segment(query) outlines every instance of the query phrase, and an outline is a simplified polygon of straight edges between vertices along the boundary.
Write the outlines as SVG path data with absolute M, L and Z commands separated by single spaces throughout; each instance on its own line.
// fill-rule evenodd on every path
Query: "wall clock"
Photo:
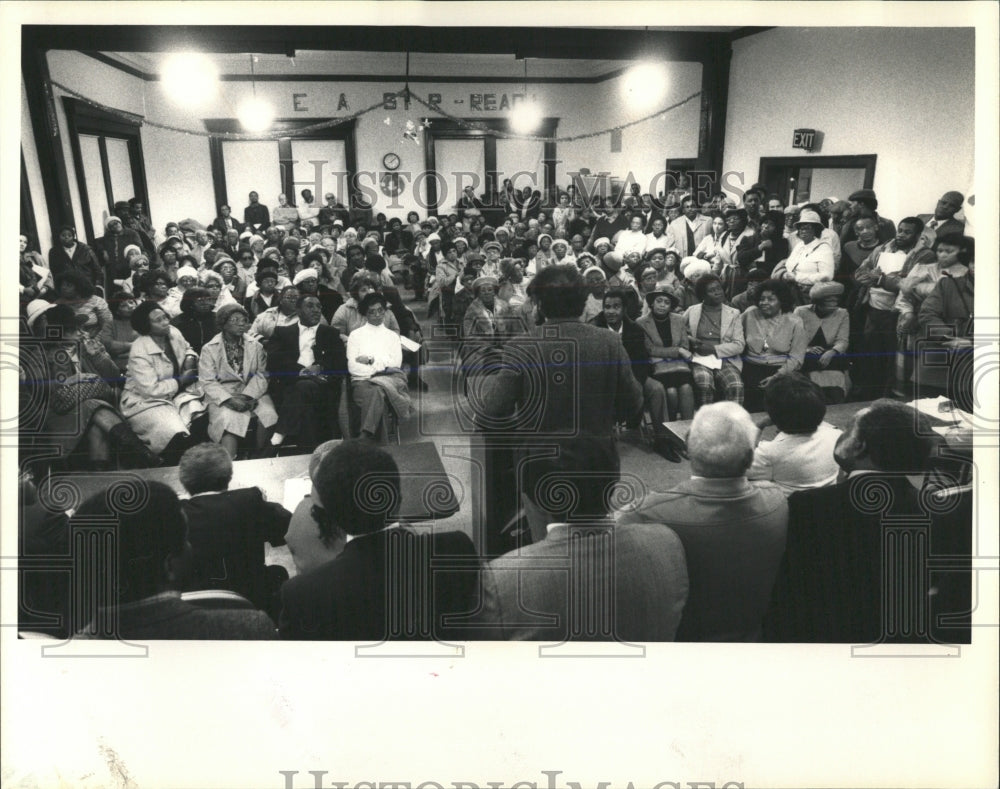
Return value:
M 383 157 L 383 166 L 388 170 L 394 171 L 400 167 L 401 160 L 398 154 L 390 152 Z

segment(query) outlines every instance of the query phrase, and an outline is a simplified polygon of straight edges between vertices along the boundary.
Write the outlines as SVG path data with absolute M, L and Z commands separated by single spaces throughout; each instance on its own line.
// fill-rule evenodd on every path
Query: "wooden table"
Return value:
M 401 475 L 401 504 L 398 518 L 410 522 L 430 521 L 449 517 L 458 511 L 459 506 L 450 475 L 445 471 L 435 445 L 429 441 L 408 444 L 384 446 L 385 450 L 396 459 Z M 111 486 L 112 501 L 120 495 L 124 503 L 129 498 L 125 488 L 116 491 L 117 485 L 133 483 L 136 479 L 163 482 L 182 496 L 187 496 L 179 479 L 178 466 L 155 469 L 101 473 L 73 472 L 52 475 L 51 482 L 53 489 L 62 489 L 68 497 L 65 506 L 77 506 L 89 496 Z M 262 490 L 269 501 L 285 503 L 285 481 L 294 478 L 307 478 L 311 454 L 242 461 L 233 463 L 234 471 L 230 489 L 256 486 Z

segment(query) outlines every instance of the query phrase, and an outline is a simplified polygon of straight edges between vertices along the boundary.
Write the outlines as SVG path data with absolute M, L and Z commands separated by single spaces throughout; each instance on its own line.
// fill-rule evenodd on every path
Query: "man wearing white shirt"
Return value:
M 380 293 L 373 291 L 362 298 L 358 306 L 359 313 L 366 318 L 366 323 L 349 334 L 347 345 L 347 367 L 351 377 L 351 400 L 360 413 L 360 432 L 363 437 L 374 438 L 381 433 L 384 437 L 386 408 L 391 408 L 398 418 L 409 416 L 411 403 L 406 378 L 402 370 L 402 348 L 399 334 L 386 327 L 384 322 L 388 307 L 387 299 Z
M 683 212 L 681 216 L 669 223 L 666 234 L 667 238 L 667 249 L 675 249 L 680 253 L 682 258 L 693 255 L 698 246 L 711 229 L 711 219 L 699 213 L 698 207 L 693 198 L 688 197 L 683 200 L 681 207 Z

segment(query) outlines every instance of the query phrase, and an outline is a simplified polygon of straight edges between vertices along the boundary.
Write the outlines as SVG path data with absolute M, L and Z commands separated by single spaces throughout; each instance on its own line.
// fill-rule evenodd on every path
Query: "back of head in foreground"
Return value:
M 835 451 L 835 459 L 844 471 L 872 470 L 904 474 L 922 473 L 927 470 L 936 443 L 927 417 L 908 405 L 889 399 L 880 399 L 858 412 L 850 426 L 839 439 Z
M 189 495 L 211 492 L 221 492 L 227 490 L 233 475 L 233 464 L 229 453 L 219 444 L 212 442 L 206 442 L 190 448 L 181 457 L 178 468 L 179 480 Z
M 187 539 L 187 525 L 180 501 L 172 489 L 163 483 L 142 481 L 132 495 L 139 503 L 125 502 L 119 507 L 114 504 L 115 497 L 103 491 L 88 498 L 73 515 L 71 526 L 114 525 L 115 549 L 108 558 L 113 562 L 117 553 L 117 578 L 113 580 L 114 597 L 105 604 L 134 602 L 163 592 L 182 588 L 187 571 L 190 548 Z M 115 572 L 114 565 L 101 568 L 96 576 L 110 581 Z
M 697 476 L 711 478 L 735 478 L 743 476 L 752 463 L 759 430 L 746 410 L 737 403 L 726 401 L 704 406 L 695 413 L 687 440 L 687 446 L 693 474 Z
M 352 536 L 360 536 L 380 531 L 396 516 L 401 498 L 400 472 L 393 457 L 373 443 L 362 439 L 344 442 L 330 450 L 320 463 L 313 477 L 313 485 L 324 510 L 324 516 Z
M 609 514 L 612 490 L 620 478 L 620 461 L 612 443 L 594 436 L 582 435 L 578 437 L 558 441 L 554 446 L 556 452 L 554 456 L 529 461 L 524 465 L 523 490 L 528 506 L 537 509 L 549 522 L 570 523 L 603 523 Z M 543 444 L 539 449 L 548 449 Z
M 769 418 L 780 431 L 787 434 L 812 435 L 822 422 L 826 413 L 826 407 L 820 387 L 805 376 L 797 374 L 778 375 L 769 383 L 765 390 L 765 405 Z

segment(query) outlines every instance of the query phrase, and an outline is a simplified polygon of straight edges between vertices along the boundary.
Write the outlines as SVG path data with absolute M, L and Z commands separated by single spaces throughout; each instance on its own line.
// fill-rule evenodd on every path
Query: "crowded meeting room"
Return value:
M 421 641 L 427 646 L 465 641 L 758 642 L 917 646 L 944 652 L 971 642 L 977 599 L 973 434 L 986 396 L 974 367 L 980 340 L 975 322 L 975 231 L 997 220 L 976 212 L 974 34 L 971 28 L 634 27 L 464 28 L 283 26 L 26 25 L 22 32 L 19 301 L 6 326 L 17 338 L 18 634 L 25 639 Z

